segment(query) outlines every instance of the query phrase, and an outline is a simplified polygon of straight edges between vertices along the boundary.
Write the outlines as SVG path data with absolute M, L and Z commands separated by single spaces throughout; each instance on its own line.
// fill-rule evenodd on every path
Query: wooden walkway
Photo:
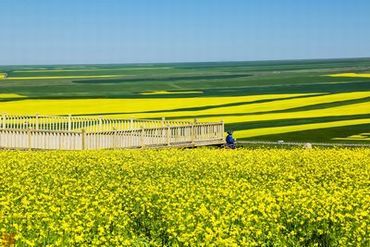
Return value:
M 2 114 L 0 121 L 0 148 L 13 149 L 33 149 L 56 150 L 87 150 L 110 149 L 169 147 L 186 147 L 224 144 L 224 122 L 217 122 L 175 121 L 162 119 L 158 120 L 132 119 L 118 119 L 98 117 L 61 116 L 48 116 L 36 115 L 32 116 L 10 115 Z

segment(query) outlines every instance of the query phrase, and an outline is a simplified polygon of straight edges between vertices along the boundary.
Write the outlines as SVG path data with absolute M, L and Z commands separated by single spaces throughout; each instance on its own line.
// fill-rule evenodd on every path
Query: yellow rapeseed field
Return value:
M 332 74 L 328 76 L 334 77 L 338 77 L 355 78 L 370 78 L 370 73 L 341 73 L 337 74 Z
M 318 149 L 304 150 L 300 149 L 284 150 L 280 149 L 230 150 L 211 149 L 169 150 L 143 150 L 64 152 L 40 152 L 0 151 L 0 230 L 5 242 L 13 237 L 17 246 L 194 246 L 202 245 L 219 246 L 370 246 L 370 149 Z
M 11 93 L 0 93 L 0 99 L 15 99 L 26 98 L 25 96 L 17 94 Z
M 161 117 L 187 119 L 197 118 L 203 121 L 218 121 L 223 120 L 228 124 L 243 124 L 247 126 L 249 122 L 297 119 L 359 115 L 365 116 L 359 119 L 336 120 L 313 123 L 271 127 L 264 127 L 235 131 L 235 137 L 240 138 L 245 138 L 268 134 L 274 134 L 333 127 L 349 126 L 359 124 L 370 124 L 370 119 L 365 115 L 369 113 L 370 105 L 369 100 L 365 101 L 370 95 L 370 91 L 329 94 L 275 94 L 221 97 L 206 97 L 202 96 L 186 98 L 147 98 L 125 99 L 26 99 L 10 101 L 0 103 L 0 112 L 6 112 L 10 114 L 71 114 L 91 114 L 118 117 L 125 118 L 155 118 L 160 119 Z M 355 101 L 349 104 L 339 102 Z

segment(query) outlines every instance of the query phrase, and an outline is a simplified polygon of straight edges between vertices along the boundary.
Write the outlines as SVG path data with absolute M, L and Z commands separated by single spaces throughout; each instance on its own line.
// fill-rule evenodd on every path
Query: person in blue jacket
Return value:
M 232 133 L 233 132 L 229 131 L 226 133 L 228 134 L 226 138 L 226 147 L 233 149 L 237 148 L 236 147 L 236 143 L 235 140 L 232 135 Z

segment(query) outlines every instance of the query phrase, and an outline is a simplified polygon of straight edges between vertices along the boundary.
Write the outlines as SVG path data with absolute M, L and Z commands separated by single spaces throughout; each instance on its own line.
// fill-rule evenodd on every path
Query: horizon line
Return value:
M 213 64 L 222 63 L 230 63 L 253 62 L 270 62 L 305 61 L 314 61 L 337 60 L 353 60 L 358 59 L 363 60 L 370 59 L 370 56 L 361 56 L 357 57 L 333 57 L 311 58 L 300 58 L 278 59 L 268 59 L 246 60 L 220 60 L 198 61 L 184 61 L 162 62 L 134 62 L 112 63 L 62 63 L 42 64 L 44 63 L 36 64 L 0 64 L 0 67 L 31 66 L 78 66 L 78 65 L 82 66 L 86 65 L 87 66 L 91 66 L 95 65 L 99 66 L 104 65 L 157 65 L 180 64 L 196 64 L 215 63 Z

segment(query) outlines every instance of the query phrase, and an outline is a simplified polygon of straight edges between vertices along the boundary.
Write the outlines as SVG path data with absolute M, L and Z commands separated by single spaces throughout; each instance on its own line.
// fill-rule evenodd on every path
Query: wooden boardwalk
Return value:
M 170 120 L 120 119 L 97 117 L 59 116 L 48 116 L 36 115 L 32 116 L 10 115 L 2 114 L 0 121 L 0 148 L 13 149 L 33 149 L 56 150 L 87 150 L 110 149 L 169 147 L 186 147 L 212 145 L 224 144 L 224 122 L 219 122 L 175 121 Z

